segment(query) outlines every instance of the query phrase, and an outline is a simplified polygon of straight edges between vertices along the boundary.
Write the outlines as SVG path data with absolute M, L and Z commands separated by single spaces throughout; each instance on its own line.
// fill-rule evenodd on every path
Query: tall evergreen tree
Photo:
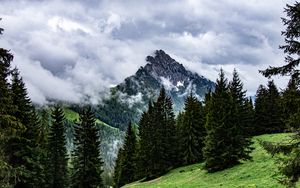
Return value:
M 47 174 L 49 179 L 48 186 L 52 188 L 62 188 L 67 187 L 68 183 L 68 171 L 67 167 L 68 163 L 68 157 L 67 155 L 66 140 L 64 122 L 64 113 L 62 109 L 58 106 L 55 106 L 52 112 L 52 125 L 50 126 L 50 130 L 48 138 L 48 142 L 47 153 L 49 159 L 48 162 L 47 170 L 49 173 Z
M 175 116 L 173 112 L 171 97 L 167 96 L 166 92 L 163 87 L 160 92 L 159 96 L 157 100 L 154 104 L 154 114 L 153 116 L 154 124 L 151 125 L 156 128 L 155 133 L 154 131 L 153 135 L 155 139 L 154 148 L 155 146 L 154 155 L 154 161 L 157 161 L 153 165 L 154 176 L 157 176 L 168 171 L 177 164 L 176 150 L 173 148 L 174 144 L 177 144 L 175 128 Z
M 118 164 L 116 164 L 115 175 L 114 180 L 115 178 L 115 185 L 116 187 L 120 187 L 135 180 L 136 159 L 137 139 L 136 135 L 134 131 L 131 123 L 129 123 L 127 130 L 123 148 L 120 149 L 118 156 L 121 159 L 117 159 Z
M 266 108 L 265 108 L 267 104 L 265 103 L 267 102 L 266 98 L 268 94 L 268 90 L 262 85 L 260 85 L 256 93 L 255 110 L 255 115 L 254 119 L 255 123 L 254 122 L 255 128 L 255 129 L 253 132 L 254 135 L 258 135 L 263 134 L 266 132 L 265 129 L 268 125 L 266 117 L 267 119 L 267 113 Z
M 8 163 L 9 161 L 10 154 L 5 151 L 5 148 L 9 139 L 14 136 L 16 136 L 16 133 L 23 129 L 18 120 L 12 115 L 14 108 L 12 104 L 11 98 L 11 94 L 10 85 L 8 81 L 8 77 L 10 76 L 10 64 L 13 59 L 13 55 L 6 49 L 0 48 L 0 179 L 2 180 L 0 183 L 0 187 L 8 187 L 13 186 L 15 182 L 10 181 L 13 179 L 17 179 L 17 173 L 19 169 L 13 167 Z M 3 29 L 0 27 L 0 34 L 2 34 Z
M 237 153 L 236 146 L 242 144 L 237 142 L 244 142 L 240 138 L 240 130 L 236 122 L 238 109 L 233 100 L 233 98 L 229 90 L 229 87 L 223 71 L 221 69 L 219 80 L 218 78 L 215 90 L 212 94 L 209 104 L 206 125 L 205 125 L 207 133 L 205 140 L 205 147 L 203 148 L 203 152 L 205 160 L 205 168 L 208 172 L 212 172 L 224 169 L 238 164 L 241 157 L 240 153 Z
M 0 113 L 1 117 L 5 115 L 11 114 L 12 110 L 14 109 L 11 100 L 11 94 L 10 85 L 8 81 L 8 77 L 9 77 L 11 72 L 10 67 L 11 63 L 13 59 L 13 55 L 7 50 L 2 48 L 0 48 Z
M 235 138 L 238 140 L 232 144 L 237 144 L 234 147 L 240 159 L 249 159 L 251 158 L 249 154 L 251 153 L 252 149 L 250 146 L 252 144 L 249 130 L 252 125 L 253 125 L 252 112 L 249 106 L 248 107 L 249 104 L 246 98 L 246 92 L 243 88 L 243 84 L 239 77 L 238 73 L 237 72 L 235 68 L 233 72 L 233 76 L 232 80 L 229 85 L 230 94 L 231 94 L 233 100 L 233 104 L 235 105 L 237 109 L 236 114 L 234 114 L 236 124 L 237 128 L 236 127 L 237 132 L 235 134 Z
M 293 5 L 287 4 L 284 11 L 288 17 L 282 19 L 283 23 L 286 27 L 285 31 L 282 32 L 282 34 L 285 38 L 285 44 L 279 47 L 287 54 L 285 60 L 286 64 L 280 67 L 274 67 L 270 66 L 267 70 L 261 71 L 264 76 L 269 77 L 276 75 L 290 75 L 292 80 L 298 80 L 300 75 L 299 65 L 300 61 L 299 53 L 300 51 L 299 39 L 300 37 L 300 21 L 300 3 L 296 1 Z M 297 127 L 295 134 L 293 138 L 294 142 L 292 144 L 280 143 L 281 144 L 263 143 L 266 149 L 273 154 L 276 153 L 282 153 L 286 155 L 285 159 L 281 160 L 282 164 L 280 168 L 281 173 L 286 177 L 281 181 L 285 184 L 289 185 L 294 186 L 299 179 L 300 175 L 300 156 L 299 144 L 300 142 L 299 126 L 300 118 L 300 112 L 294 113 L 293 115 L 285 114 L 285 113 L 292 109 L 285 109 L 284 107 L 284 117 L 289 116 L 287 124 L 292 127 Z M 299 99 L 294 97 L 290 100 L 295 104 Z M 285 99 L 285 103 L 289 103 L 286 97 Z
M 256 129 L 256 133 L 259 134 L 273 133 L 280 132 L 284 131 L 284 125 L 282 121 L 282 111 L 280 103 L 280 96 L 278 91 L 273 81 L 269 81 L 268 83 L 268 87 L 267 89 L 262 86 L 260 86 L 257 92 L 255 107 L 255 123 L 257 127 Z
M 298 79 L 295 79 L 291 78 L 288 84 L 286 89 L 283 92 L 281 100 L 281 104 L 283 113 L 283 120 L 287 127 L 296 129 L 300 127 L 300 126 L 299 122 L 293 121 L 294 119 L 300 111 L 300 96 L 299 83 Z
M 90 188 L 103 187 L 103 184 L 101 175 L 103 171 L 102 168 L 103 163 L 100 157 L 100 140 L 98 131 L 95 122 L 95 116 L 90 106 L 83 109 L 80 115 L 80 119 L 81 123 L 75 128 L 75 141 L 74 139 L 75 148 L 73 152 L 73 157 L 72 162 L 73 166 L 72 179 L 71 177 L 72 183 L 71 187 L 78 188 Z
M 160 92 L 159 96 L 157 100 L 153 105 L 149 105 L 149 110 L 142 115 L 140 122 L 140 143 L 139 162 L 139 166 L 144 162 L 143 166 L 144 170 L 140 172 L 141 176 L 147 179 L 155 178 L 171 169 L 173 167 L 178 164 L 176 150 L 173 146 L 177 144 L 175 126 L 175 119 L 174 114 L 172 108 L 172 102 L 170 97 L 168 97 L 164 88 L 162 88 Z
M 155 161 L 152 161 L 152 156 L 149 155 L 153 154 L 147 151 L 151 151 L 154 146 L 153 145 L 152 138 L 153 138 L 151 134 L 155 130 L 151 123 L 153 119 L 152 117 L 153 115 L 153 106 L 151 102 L 149 102 L 148 106 L 148 110 L 142 114 L 142 115 L 139 122 L 139 134 L 140 140 L 139 145 L 139 149 L 137 157 L 137 163 L 136 174 L 138 179 L 145 177 L 149 174 L 150 174 L 151 168 L 151 163 Z M 120 151 L 118 155 L 121 155 Z M 119 156 L 118 159 L 119 161 Z
M 200 101 L 198 101 L 196 97 L 191 93 L 187 98 L 185 102 L 185 105 L 182 123 L 180 133 L 180 145 L 181 147 L 180 152 L 182 155 L 183 165 L 193 164 L 199 162 L 203 159 L 202 150 L 204 146 L 204 139 L 206 135 L 206 132 L 204 124 L 205 123 L 204 110 L 202 105 Z
M 11 86 L 12 96 L 12 103 L 15 107 L 12 115 L 17 118 L 20 122 L 25 128 L 25 131 L 18 133 L 7 142 L 6 147 L 6 152 L 9 153 L 9 162 L 12 166 L 17 167 L 23 166 L 21 174 L 15 187 L 35 187 L 39 186 L 45 182 L 45 177 L 43 171 L 43 167 L 41 162 L 41 158 L 43 151 L 40 147 L 38 140 L 38 131 L 40 127 L 40 122 L 39 118 L 34 109 L 28 96 L 26 88 L 24 83 L 22 79 L 19 74 L 19 71 L 15 68 L 12 72 L 12 82 Z
M 246 133 L 247 133 L 251 136 L 253 136 L 255 132 L 255 125 L 254 127 L 255 121 L 255 113 L 253 103 L 251 98 L 247 98 L 249 99 L 246 99 L 245 104 L 245 111 L 246 111 L 245 113 L 247 114 L 245 118 L 246 123 L 245 125 L 245 129 Z

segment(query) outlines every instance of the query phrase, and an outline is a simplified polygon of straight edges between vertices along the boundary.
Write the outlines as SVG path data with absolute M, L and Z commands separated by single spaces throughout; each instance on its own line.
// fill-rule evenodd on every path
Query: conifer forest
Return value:
M 134 2 L 82 1 L 21 1 L 16 6 L 12 1 L 2 0 L 0 7 L 0 188 L 91 188 L 152 187 L 300 187 L 300 21 L 300 3 L 296 1 L 277 2 L 271 5 L 258 1 L 245 1 L 242 7 L 238 2 L 213 2 L 204 0 L 180 2 Z M 281 23 L 280 27 L 271 24 L 252 25 L 256 19 L 269 23 L 271 18 Z M 39 32 L 44 27 L 38 24 L 46 24 L 51 30 L 47 36 Z M 197 35 L 195 31 L 204 32 L 208 27 L 212 31 Z M 13 16 L 23 14 L 24 22 Z M 217 33 L 214 29 L 221 27 L 225 32 Z M 263 47 L 259 47 L 255 37 L 262 43 Z M 223 5 L 229 6 L 228 16 Z M 103 16 L 98 19 L 94 22 L 94 15 Z M 264 28 L 269 35 L 262 35 Z M 59 17 L 60 13 L 70 18 Z M 169 29 L 166 38 L 161 38 Z M 59 5 L 70 5 L 70 9 Z M 266 6 L 271 10 L 259 9 Z M 106 8 L 109 12 L 99 13 Z M 26 18 L 28 10 L 31 17 Z M 48 17 L 49 21 L 40 21 Z M 245 19 L 241 24 L 239 19 Z M 167 50 L 154 50 L 163 48 Z

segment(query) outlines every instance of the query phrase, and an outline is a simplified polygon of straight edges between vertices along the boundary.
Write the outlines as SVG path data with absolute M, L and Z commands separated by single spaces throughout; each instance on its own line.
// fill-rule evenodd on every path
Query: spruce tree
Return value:
M 198 101 L 196 97 L 191 93 L 187 98 L 185 102 L 185 106 L 184 111 L 180 134 L 180 144 L 181 148 L 180 150 L 182 154 L 183 165 L 193 164 L 199 162 L 203 159 L 202 150 L 204 146 L 204 139 L 206 135 L 206 131 L 204 126 L 205 120 L 204 114 L 204 110 L 200 101 Z
M 229 90 L 228 84 L 223 71 L 221 68 L 220 76 L 217 82 L 215 90 L 212 94 L 209 104 L 206 125 L 207 136 L 205 138 L 205 146 L 203 149 L 203 154 L 205 159 L 205 163 L 204 168 L 211 172 L 222 170 L 226 168 L 231 167 L 239 163 L 240 155 L 236 151 L 235 145 L 236 147 L 237 143 L 235 142 L 240 142 L 238 133 L 239 131 L 236 120 L 237 111 L 237 107 L 234 102 Z
M 114 180 L 115 178 L 115 185 L 116 187 L 120 187 L 124 185 L 134 181 L 135 179 L 136 159 L 137 139 L 136 135 L 134 131 L 131 123 L 129 123 L 126 134 L 123 147 L 120 150 L 118 156 L 120 159 L 118 157 L 117 162 L 118 162 L 116 166 Z
M 268 94 L 268 90 L 262 85 L 260 85 L 256 93 L 255 110 L 255 114 L 254 118 L 255 124 L 254 122 L 255 128 L 254 132 L 253 130 L 253 135 L 258 135 L 266 133 L 265 128 L 266 127 L 268 126 L 267 119 L 266 103 L 267 101 L 266 99 Z
M 8 81 L 8 78 L 10 74 L 10 64 L 13 59 L 13 55 L 6 49 L 0 48 L 0 180 L 1 178 L 0 186 L 4 187 L 8 187 L 13 185 L 11 179 L 17 178 L 14 172 L 14 168 L 8 163 L 9 154 L 4 151 L 6 145 L 9 138 L 13 136 L 19 129 L 19 122 L 12 115 L 13 106 L 11 100 L 11 96 L 10 85 Z M 2 33 L 3 29 L 0 27 L 0 36 Z
M 148 109 L 148 110 L 142 113 L 139 123 L 139 136 L 140 138 L 138 155 L 137 156 L 137 164 L 136 173 L 137 179 L 143 178 L 150 174 L 151 166 L 152 160 L 152 156 L 149 155 L 153 154 L 148 152 L 154 147 L 153 145 L 152 138 L 152 132 L 155 131 L 154 127 L 151 125 L 153 113 L 153 107 L 151 102 L 149 102 Z M 118 154 L 121 155 L 121 153 Z
M 114 179 L 114 187 L 118 188 L 119 187 L 121 186 L 119 182 L 121 181 L 122 173 L 122 166 L 124 159 L 124 152 L 123 148 L 120 148 L 118 152 L 117 158 L 115 163 L 114 172 L 113 181 Z
M 9 153 L 9 163 L 14 167 L 22 167 L 23 169 L 20 173 L 17 183 L 15 187 L 35 187 L 39 186 L 45 182 L 45 175 L 43 172 L 43 166 L 41 162 L 42 161 L 43 151 L 38 142 L 38 131 L 40 127 L 40 121 L 38 116 L 28 96 L 26 88 L 24 83 L 22 79 L 19 74 L 19 71 L 15 68 L 12 72 L 12 81 L 11 85 L 12 97 L 12 103 L 15 108 L 11 115 L 17 118 L 20 123 L 25 127 L 23 132 L 19 132 L 14 136 L 10 138 L 6 145 L 6 152 Z
M 300 45 L 299 47 L 300 27 L 300 21 L 299 23 L 300 15 L 300 2 L 296 2 L 292 5 L 287 4 L 284 11 L 288 17 L 282 19 L 283 23 L 286 27 L 285 31 L 282 32 L 282 34 L 285 38 L 285 44 L 279 47 L 286 53 L 285 60 L 286 64 L 280 67 L 275 67 L 271 66 L 267 69 L 261 72 L 264 76 L 269 77 L 274 75 L 291 76 L 291 80 L 298 80 L 300 75 L 299 65 L 300 61 L 299 55 Z M 281 161 L 283 165 L 279 168 L 281 172 L 285 177 L 281 182 L 288 185 L 294 186 L 299 179 L 300 175 L 300 156 L 299 144 L 300 142 L 299 126 L 300 118 L 300 113 L 299 111 L 293 114 L 285 114 L 289 109 L 284 108 L 283 114 L 285 118 L 289 115 L 289 119 L 286 123 L 287 125 L 292 127 L 296 127 L 294 136 L 293 137 L 293 144 L 280 143 L 280 144 L 265 143 L 264 145 L 266 149 L 274 155 L 274 153 L 282 153 L 286 155 Z M 293 104 L 296 104 L 299 99 L 293 97 L 291 100 Z M 285 96 L 285 103 L 289 102 Z
M 174 150 L 174 146 L 178 145 L 177 139 L 176 139 L 175 120 L 173 111 L 171 98 L 167 96 L 166 92 L 163 87 L 160 92 L 159 96 L 156 102 L 154 102 L 153 107 L 150 103 L 148 111 L 143 114 L 140 121 L 139 125 L 140 141 L 140 149 L 138 157 L 138 165 L 144 169 L 138 173 L 141 175 L 140 178 L 144 177 L 147 179 L 151 179 L 159 176 L 165 173 L 172 168 L 178 164 L 178 160 L 176 148 Z
M 270 132 L 283 132 L 285 129 L 285 127 L 282 121 L 282 109 L 280 105 L 280 102 L 281 98 L 278 90 L 273 80 L 268 82 L 268 89 L 267 106 L 267 110 L 269 114 L 268 116 L 269 120 L 270 128 L 271 129 Z
M 50 130 L 48 138 L 48 145 L 47 149 L 48 161 L 47 171 L 50 173 L 46 174 L 50 177 L 48 177 L 49 181 L 47 182 L 49 187 L 54 188 L 62 188 L 67 187 L 68 183 L 68 160 L 66 144 L 66 140 L 64 122 L 64 113 L 62 109 L 58 106 L 55 106 L 52 112 L 52 125 L 50 126 Z
M 300 96 L 299 83 L 298 79 L 295 79 L 291 78 L 288 84 L 286 89 L 283 92 L 281 100 L 281 104 L 283 113 L 283 120 L 288 129 L 289 128 L 290 130 L 291 128 L 296 129 L 300 127 L 299 122 L 293 121 L 296 119 L 294 119 L 300 111 Z
M 280 103 L 280 96 L 278 91 L 273 81 L 269 81 L 268 83 L 268 87 L 267 89 L 262 86 L 260 86 L 257 92 L 255 107 L 255 123 L 257 127 L 256 133 L 258 134 L 275 133 L 284 131 L 285 127 L 282 121 L 282 111 Z
M 232 81 L 230 82 L 229 87 L 230 93 L 233 100 L 233 104 L 237 109 L 236 114 L 234 114 L 236 125 L 236 131 L 235 135 L 234 135 L 237 140 L 232 143 L 235 144 L 234 149 L 235 149 L 237 154 L 240 159 L 249 159 L 251 158 L 249 154 L 251 153 L 252 149 L 250 146 L 252 144 L 249 130 L 250 128 L 253 124 L 252 113 L 248 105 L 246 97 L 246 92 L 243 88 L 243 84 L 239 77 L 238 73 L 237 72 L 234 68 Z
M 175 116 L 173 112 L 171 97 L 167 96 L 166 92 L 163 87 L 160 92 L 159 96 L 157 100 L 154 104 L 153 111 L 154 112 L 153 117 L 153 122 L 152 126 L 156 129 L 152 134 L 155 148 L 153 152 L 154 156 L 154 161 L 156 161 L 153 165 L 152 163 L 154 177 L 163 174 L 169 170 L 177 164 L 177 156 L 176 158 L 177 153 L 173 146 L 177 144 L 175 128 Z
M 95 116 L 90 106 L 86 107 L 85 106 L 80 114 L 80 122 L 75 129 L 75 141 L 74 139 L 75 148 L 73 152 L 72 162 L 73 166 L 73 170 L 71 180 L 71 187 L 78 188 L 78 187 L 83 188 L 90 188 L 103 187 L 103 183 L 101 175 L 103 171 L 102 168 L 103 163 L 100 154 L 100 139 L 99 135 L 98 130 L 95 123 Z
M 245 102 L 245 111 L 246 115 L 245 119 L 246 123 L 245 126 L 245 130 L 248 135 L 253 136 L 255 132 L 255 125 L 254 127 L 255 121 L 255 113 L 253 103 L 251 98 L 247 98 Z

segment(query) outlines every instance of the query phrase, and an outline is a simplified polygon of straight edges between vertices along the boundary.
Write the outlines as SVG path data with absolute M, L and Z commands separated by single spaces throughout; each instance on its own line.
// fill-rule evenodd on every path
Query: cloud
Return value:
M 162 49 L 190 69 L 213 80 L 217 78 L 219 68 L 223 67 L 229 77 L 234 67 L 239 71 L 248 93 L 253 95 L 259 84 L 266 83 L 267 79 L 258 74 L 258 69 L 263 69 L 271 65 L 282 65 L 284 60 L 284 54 L 277 47 L 284 42 L 280 34 L 284 28 L 279 17 L 284 17 L 283 10 L 286 3 L 294 3 L 290 0 L 286 1 L 228 0 L 215 1 L 207 0 L 168 1 L 164 0 L 154 1 L 143 1 L 131 0 L 127 1 L 93 0 L 80 1 L 62 0 L 45 1 L 41 0 L 18 0 L 14 1 L 2 0 L 0 9 L 2 20 L 0 24 L 5 30 L 4 34 L 1 38 L 1 47 L 8 48 L 15 54 L 14 65 L 18 66 L 25 80 L 30 96 L 34 102 L 43 103 L 49 98 L 55 98 L 63 100 L 78 101 L 87 97 L 95 104 L 100 100 L 100 96 L 111 86 L 119 83 L 132 74 L 141 66 L 145 65 L 145 57 L 157 49 Z M 285 84 L 286 80 L 279 78 L 277 82 L 282 88 Z

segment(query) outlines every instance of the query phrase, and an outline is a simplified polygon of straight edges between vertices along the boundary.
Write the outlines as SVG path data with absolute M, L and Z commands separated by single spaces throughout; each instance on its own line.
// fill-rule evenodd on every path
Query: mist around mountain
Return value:
M 146 59 L 147 64 L 144 66 L 139 68 L 135 74 L 127 78 L 121 83 L 115 87 L 111 88 L 111 94 L 109 98 L 103 100 L 102 104 L 98 105 L 97 110 L 97 117 L 104 122 L 114 127 L 119 128 L 126 131 L 126 127 L 129 121 L 137 122 L 142 112 L 147 108 L 149 101 L 156 99 L 161 88 L 164 87 L 168 95 L 171 96 L 175 113 L 182 111 L 185 99 L 191 92 L 201 101 L 203 101 L 205 95 L 209 90 L 214 91 L 215 83 L 204 77 L 188 70 L 181 64 L 172 58 L 162 50 L 156 50 L 153 56 L 147 56 Z

